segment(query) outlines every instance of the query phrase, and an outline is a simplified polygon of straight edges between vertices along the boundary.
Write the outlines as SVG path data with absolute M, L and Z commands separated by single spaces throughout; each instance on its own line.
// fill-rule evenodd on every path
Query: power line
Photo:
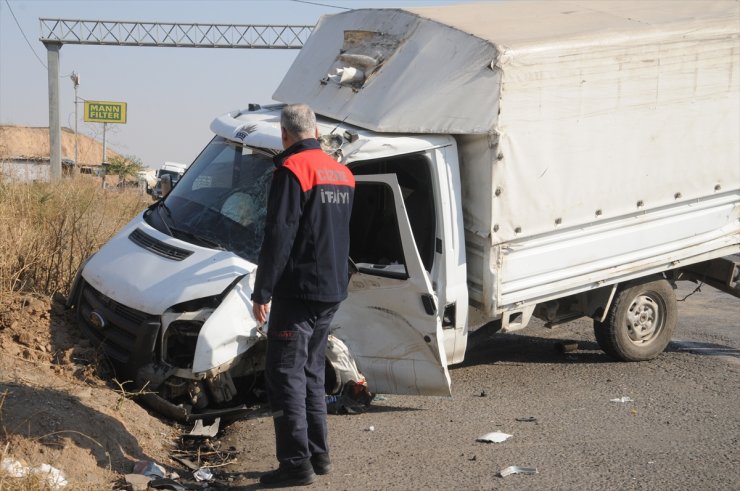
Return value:
M 297 3 L 301 3 L 313 5 L 326 7 L 333 8 L 348 10 L 352 10 L 350 8 L 346 7 L 339 6 L 310 1 L 304 0 L 291 0 Z
M 32 51 L 36 58 L 41 64 L 44 68 L 48 69 L 47 67 L 38 55 L 29 41 L 24 32 L 11 7 L 8 1 L 9 0 L 5 0 L 5 2 L 22 35 L 29 47 Z

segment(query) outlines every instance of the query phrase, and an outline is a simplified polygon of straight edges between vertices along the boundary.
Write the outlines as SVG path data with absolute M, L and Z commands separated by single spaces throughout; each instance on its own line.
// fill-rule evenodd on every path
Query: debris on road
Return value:
M 342 389 L 340 394 L 332 395 L 326 395 L 325 399 L 327 406 L 327 412 L 330 414 L 356 414 L 365 412 L 375 397 L 375 396 L 368 391 L 367 386 L 365 382 L 360 383 L 352 381 L 348 381 Z
M 213 478 L 213 474 L 210 469 L 203 467 L 192 473 L 196 481 L 211 481 Z
M 198 419 L 195 423 L 193 428 L 188 435 L 194 437 L 209 437 L 207 438 L 215 437 L 218 432 L 220 423 L 220 417 L 217 417 L 211 425 L 205 426 L 202 419 Z
M 482 390 L 480 393 L 480 397 L 486 397 L 487 395 L 487 394 L 486 390 Z
M 236 462 L 236 456 L 238 453 L 234 447 L 222 449 L 219 440 L 212 441 L 210 438 L 181 438 L 181 447 L 170 454 L 170 458 L 180 463 L 192 471 L 197 471 L 202 468 L 209 468 L 222 467 Z
M 371 426 L 368 427 L 365 431 L 371 432 L 375 431 L 375 427 L 371 425 Z
M 515 421 L 520 422 L 537 422 L 537 418 L 530 416 L 526 416 L 528 417 L 521 417 L 515 418 Z
M 498 432 L 492 432 L 481 436 L 476 439 L 477 442 L 494 443 L 501 443 L 507 440 L 512 437 L 512 435 L 496 431 Z
M 152 478 L 145 476 L 141 474 L 126 474 L 124 478 L 128 487 L 132 491 L 146 491 L 149 486 L 149 482 L 151 482 Z
M 59 489 L 67 486 L 68 482 L 61 471 L 48 464 L 41 464 L 32 468 L 18 461 L 5 456 L 0 464 L 0 470 L 12 477 L 21 478 L 31 475 L 37 476 L 41 482 L 45 482 L 48 487 L 53 490 Z
M 517 466 L 510 466 L 501 470 L 498 475 L 503 478 L 513 474 L 517 474 L 532 475 L 539 473 L 536 468 L 523 467 Z
M 625 396 L 624 396 L 620 398 L 611 399 L 610 402 L 622 403 L 633 402 L 635 401 L 629 397 Z
M 177 462 L 183 465 L 189 469 L 193 471 L 200 469 L 197 465 L 190 460 L 186 458 L 172 455 L 171 458 Z
M 560 342 L 557 344 L 557 348 L 560 352 L 565 353 L 570 353 L 578 350 L 578 343 L 574 341 L 570 341 L 566 342 Z
M 143 475 L 148 477 L 157 478 L 163 478 L 167 477 L 167 473 L 165 469 L 160 465 L 154 462 L 148 461 L 139 461 L 134 464 L 133 473 Z
M 148 484 L 148 489 L 160 489 L 172 491 L 185 491 L 188 489 L 184 486 L 172 479 L 165 478 L 163 479 L 155 479 L 151 480 Z

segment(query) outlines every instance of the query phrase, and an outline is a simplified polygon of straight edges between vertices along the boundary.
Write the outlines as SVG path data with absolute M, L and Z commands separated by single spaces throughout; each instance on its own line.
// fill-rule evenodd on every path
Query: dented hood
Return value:
M 221 294 L 237 277 L 247 274 L 254 270 L 255 266 L 232 253 L 197 246 L 163 234 L 146 223 L 140 215 L 135 218 L 97 252 L 85 265 L 82 275 L 86 282 L 104 295 L 131 308 L 153 315 L 160 315 L 173 305 L 190 300 Z M 157 241 L 193 253 L 180 261 L 164 257 L 142 247 L 128 237 L 137 229 Z

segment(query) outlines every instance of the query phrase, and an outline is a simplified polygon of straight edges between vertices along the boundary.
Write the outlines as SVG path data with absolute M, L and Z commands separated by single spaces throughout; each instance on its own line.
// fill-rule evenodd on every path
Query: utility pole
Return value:
M 102 174 L 102 182 L 101 184 L 103 189 L 105 189 L 106 185 L 105 179 L 107 174 L 107 144 L 106 137 L 107 123 L 103 123 L 103 131 L 102 154 L 102 160 L 101 164 Z
M 61 131 L 59 115 L 59 53 L 62 46 L 61 42 L 44 42 L 47 49 L 47 55 L 49 98 L 49 124 L 50 146 L 50 181 L 56 181 L 61 179 Z
M 75 136 L 74 159 L 74 168 L 77 169 L 78 167 L 78 101 L 78 88 L 80 84 L 80 75 L 74 71 L 70 76 L 74 86 L 74 97 L 75 119 L 74 130 Z
M 105 164 L 107 163 L 107 144 L 106 135 L 107 127 L 107 123 L 103 123 L 103 135 L 102 156 L 102 163 Z

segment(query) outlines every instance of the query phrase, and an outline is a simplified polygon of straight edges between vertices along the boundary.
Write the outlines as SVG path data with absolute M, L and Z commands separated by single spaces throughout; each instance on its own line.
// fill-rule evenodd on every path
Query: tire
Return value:
M 618 292 L 609 311 L 605 322 L 594 321 L 594 332 L 597 342 L 602 350 L 613 358 L 624 361 L 643 361 L 655 358 L 664 350 L 670 341 L 675 330 L 677 319 L 677 304 L 674 292 L 669 282 L 663 279 L 637 284 L 633 284 Z

